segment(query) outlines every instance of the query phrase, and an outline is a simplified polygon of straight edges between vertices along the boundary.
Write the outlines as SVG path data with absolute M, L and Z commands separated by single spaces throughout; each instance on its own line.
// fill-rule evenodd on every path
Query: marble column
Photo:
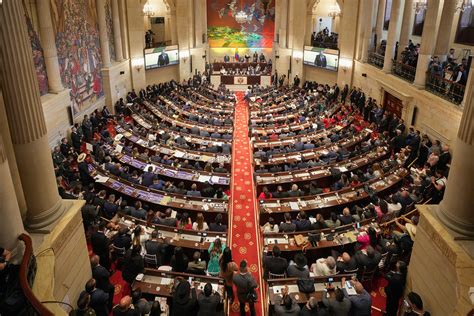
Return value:
M 431 57 L 433 55 L 436 38 L 438 12 L 440 4 L 440 0 L 431 0 L 427 2 L 427 10 L 423 28 L 423 32 L 422 36 L 421 41 L 420 51 L 417 64 L 415 77 L 414 84 L 417 88 L 423 88 L 426 83 L 426 75 Z
M 474 213 L 471 208 L 474 204 L 474 194 L 472 194 L 472 176 L 474 173 L 474 159 L 472 159 L 474 152 L 474 75 L 474 62 L 470 69 L 470 77 L 467 84 L 464 98 L 465 102 L 465 106 L 461 120 L 456 141 L 455 142 L 454 151 L 444 197 L 438 208 L 440 220 L 449 228 L 463 235 L 474 236 Z
M 6 152 L 1 133 L 0 135 L 0 180 L 2 184 L 0 187 L 0 208 L 0 215 L 2 219 L 0 222 L 0 240 L 2 243 L 2 247 L 11 251 L 12 251 L 12 262 L 16 263 L 20 262 L 23 254 L 24 244 L 18 240 L 18 236 L 24 232 L 23 224 L 19 207 L 16 196 Z
M 456 10 L 456 1 L 449 1 L 445 0 L 443 6 L 439 26 L 439 30 L 443 30 L 440 32 L 438 31 L 434 53 L 434 55 L 438 56 L 442 62 L 444 61 L 450 47 L 450 36 L 452 31 L 453 21 Z
M 114 41 L 115 51 L 116 61 L 119 62 L 123 61 L 123 55 L 122 40 L 120 23 L 119 6 L 119 1 L 121 0 L 111 0 L 112 10 L 113 27 Z
M 96 3 L 97 9 L 97 13 L 99 29 L 99 34 L 101 51 L 102 61 L 102 68 L 109 68 L 111 65 L 111 59 L 110 54 L 108 34 L 107 30 L 106 13 L 106 0 L 97 0 Z
M 397 39 L 397 31 L 400 20 L 399 18 L 400 12 L 401 0 L 392 0 L 392 4 L 389 27 L 388 32 L 387 39 L 387 43 L 385 53 L 383 71 L 386 73 L 390 73 L 392 67 L 395 50 Z
M 26 225 L 33 230 L 40 230 L 45 229 L 59 218 L 65 210 L 58 193 L 48 141 L 47 132 L 33 60 L 31 56 L 31 47 L 24 19 L 24 11 L 21 1 L 11 0 L 4 0 L 0 8 L 0 72 L 5 104 L 11 135 L 12 142 L 27 206 Z
M 125 0 L 119 0 L 119 6 L 120 22 L 122 46 L 122 55 L 124 59 L 129 59 L 128 38 L 128 32 L 127 21 L 126 14 L 127 16 Z
M 404 7 L 402 23 L 400 33 L 399 47 L 397 59 L 399 62 L 403 58 L 401 53 L 407 45 L 412 33 L 413 25 L 414 9 L 413 4 L 413 0 L 405 0 L 405 5 Z
M 280 8 L 280 21 L 279 42 L 279 47 L 285 48 L 289 47 L 287 46 L 288 18 L 288 0 L 276 0 L 281 3 Z
M 386 4 L 386 0 L 378 0 L 378 9 L 377 14 L 375 31 L 377 43 L 376 41 L 375 45 L 376 50 L 380 45 L 382 39 L 384 20 Z
M 48 81 L 49 91 L 53 93 L 57 93 L 65 89 L 62 83 L 55 39 L 55 31 L 54 33 L 51 17 L 51 13 L 50 0 L 37 0 L 36 4 L 39 23 L 39 28 L 41 43 L 43 49 Z
M 361 58 L 362 62 L 367 63 L 369 50 L 371 46 L 372 48 L 371 42 L 373 41 L 372 26 L 373 25 L 372 20 L 374 4 L 374 0 L 364 0 L 365 7 L 365 11 L 362 13 L 365 17 L 363 26 L 364 28 L 362 40 L 362 47 Z
M 202 0 L 195 0 L 194 3 L 194 29 L 195 47 L 201 47 L 203 44 L 203 30 L 202 26 L 203 12 L 206 8 L 206 3 Z
M 177 19 L 176 9 L 172 9 L 171 11 L 170 9 L 170 24 L 171 40 L 171 44 L 174 45 L 178 44 L 177 27 L 176 21 Z

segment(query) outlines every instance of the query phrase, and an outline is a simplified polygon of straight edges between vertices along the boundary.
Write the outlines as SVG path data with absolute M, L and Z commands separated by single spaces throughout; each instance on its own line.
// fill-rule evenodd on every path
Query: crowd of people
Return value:
M 314 47 L 326 48 L 337 49 L 338 43 L 338 33 L 332 32 L 331 33 L 327 27 L 324 28 L 324 29 L 318 32 L 313 32 L 311 35 L 311 45 Z

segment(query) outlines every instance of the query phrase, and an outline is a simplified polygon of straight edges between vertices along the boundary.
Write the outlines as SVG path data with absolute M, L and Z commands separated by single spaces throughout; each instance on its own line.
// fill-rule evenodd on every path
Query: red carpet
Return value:
M 260 238 L 258 210 L 256 206 L 256 201 L 253 180 L 252 160 L 253 161 L 248 134 L 248 105 L 243 99 L 243 92 L 237 92 L 238 101 L 235 110 L 233 140 L 231 194 L 232 200 L 229 215 L 231 221 L 229 232 L 231 249 L 234 261 L 239 264 L 242 259 L 246 259 L 250 270 L 259 285 L 258 292 L 258 300 L 255 305 L 257 315 L 263 315 L 263 289 L 262 274 L 260 262 L 260 253 L 262 248 Z M 239 315 L 239 304 L 236 299 L 232 306 L 230 315 Z

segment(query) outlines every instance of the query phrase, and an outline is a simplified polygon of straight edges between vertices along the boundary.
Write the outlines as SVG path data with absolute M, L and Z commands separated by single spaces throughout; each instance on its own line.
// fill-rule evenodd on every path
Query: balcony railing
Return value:
M 368 59 L 368 63 L 378 68 L 382 69 L 384 65 L 384 56 L 376 53 L 374 52 L 369 52 Z
M 426 86 L 426 90 L 431 92 L 436 95 L 445 99 L 457 105 L 461 104 L 463 99 L 465 90 L 465 86 L 437 75 L 431 74 L 428 71 L 427 75 Z
M 393 74 L 407 81 L 412 82 L 414 81 L 416 72 L 416 67 L 415 67 L 393 60 L 392 69 L 392 74 Z

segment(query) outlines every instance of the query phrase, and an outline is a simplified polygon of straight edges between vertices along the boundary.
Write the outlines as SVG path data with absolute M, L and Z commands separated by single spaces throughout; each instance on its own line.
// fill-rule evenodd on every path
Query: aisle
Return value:
M 230 229 L 229 233 L 233 259 L 238 265 L 242 259 L 246 259 L 250 270 L 259 285 L 258 292 L 258 300 L 255 305 L 257 315 L 263 315 L 262 290 L 263 282 L 260 264 L 261 244 L 258 217 L 258 209 L 256 206 L 256 197 L 254 189 L 252 163 L 252 154 L 248 134 L 248 110 L 247 103 L 243 100 L 244 92 L 236 92 L 238 99 L 235 112 L 233 139 L 231 195 L 232 200 L 229 217 L 230 217 Z M 231 308 L 231 315 L 239 315 L 239 306 L 237 298 Z

